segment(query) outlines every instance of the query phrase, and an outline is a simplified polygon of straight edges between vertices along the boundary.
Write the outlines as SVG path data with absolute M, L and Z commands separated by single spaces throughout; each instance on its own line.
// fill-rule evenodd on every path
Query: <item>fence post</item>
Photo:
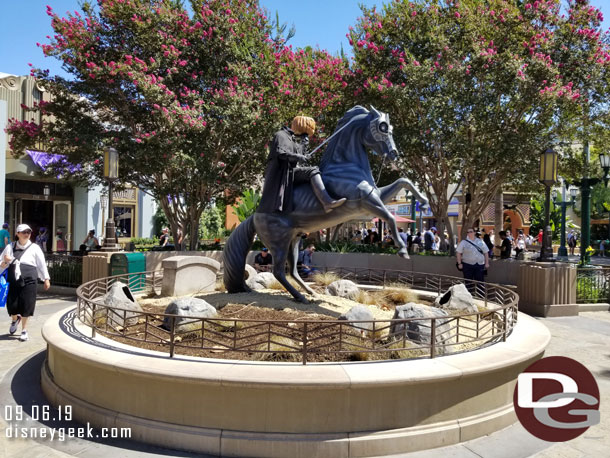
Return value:
M 94 338 L 96 337 L 96 305 L 97 305 L 94 301 L 93 303 L 92 313 L 91 320 L 92 320 L 91 324 L 91 328 L 92 334 L 91 332 L 91 337 Z
M 308 338 L 307 327 L 307 322 L 304 322 L 303 341 L 303 355 L 302 357 L 303 365 L 306 365 L 307 359 L 307 342 Z
M 430 339 L 431 349 L 431 353 L 430 357 L 433 358 L 435 357 L 436 335 L 436 318 L 432 318 L 431 325 L 431 335 Z
M 172 316 L 170 319 L 171 320 L 170 333 L 170 358 L 173 358 L 174 354 L 174 343 L 175 335 L 175 317 Z
M 503 311 L 503 324 L 502 341 L 504 342 L 506 341 L 507 327 L 507 308 L 504 308 Z

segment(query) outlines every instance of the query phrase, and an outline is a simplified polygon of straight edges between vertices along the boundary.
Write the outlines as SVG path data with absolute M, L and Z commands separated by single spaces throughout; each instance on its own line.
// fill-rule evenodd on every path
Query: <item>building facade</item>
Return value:
M 120 242 L 127 242 L 133 237 L 151 237 L 153 229 L 153 216 L 156 210 L 156 204 L 150 196 L 138 189 L 129 187 L 113 193 L 113 209 L 105 208 L 107 200 L 103 198 L 103 193 L 108 191 L 103 187 L 88 189 L 76 185 L 65 179 L 41 177 L 40 173 L 51 159 L 44 151 L 44 145 L 37 145 L 36 150 L 28 150 L 16 157 L 9 151 L 8 136 L 5 132 L 9 119 L 26 120 L 39 122 L 38 114 L 24 111 L 21 105 L 32 106 L 35 102 L 48 101 L 48 93 L 31 76 L 23 77 L 0 73 L 0 209 L 4 222 L 8 223 L 10 232 L 14 236 L 16 226 L 22 222 L 30 225 L 36 235 L 43 227 L 47 234 L 47 251 L 77 251 L 90 230 L 94 228 L 98 237 L 103 235 L 105 223 L 110 211 L 114 217 Z

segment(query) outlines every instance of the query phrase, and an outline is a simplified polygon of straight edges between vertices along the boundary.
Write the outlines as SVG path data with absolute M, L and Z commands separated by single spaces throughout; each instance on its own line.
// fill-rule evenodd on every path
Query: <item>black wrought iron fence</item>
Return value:
M 51 281 L 51 284 L 56 286 L 77 287 L 82 283 L 82 273 L 83 257 L 66 254 L 47 254 L 45 257 L 47 267 Z
M 112 284 L 117 281 L 128 283 L 136 278 L 143 294 L 159 294 L 162 280 L 162 270 L 139 276 L 122 275 L 96 280 L 83 284 L 77 289 L 78 303 L 78 319 L 91 328 L 93 337 L 98 332 L 128 342 L 144 343 L 166 350 L 172 357 L 177 352 L 196 352 L 199 356 L 284 361 L 340 361 L 352 359 L 393 359 L 432 358 L 440 355 L 459 352 L 505 340 L 516 324 L 518 297 L 514 291 L 495 284 L 472 282 L 468 285 L 474 297 L 486 306 L 479 312 L 455 316 L 363 321 L 336 320 L 332 318 L 281 320 L 222 318 L 187 318 L 164 313 L 136 312 L 105 305 L 102 300 Z M 336 274 L 362 282 L 390 282 L 440 294 L 454 284 L 461 283 L 463 279 L 439 275 L 398 271 L 374 271 L 367 269 L 335 269 Z
M 577 303 L 610 303 L 610 267 L 593 266 L 589 267 L 580 267 L 577 271 Z

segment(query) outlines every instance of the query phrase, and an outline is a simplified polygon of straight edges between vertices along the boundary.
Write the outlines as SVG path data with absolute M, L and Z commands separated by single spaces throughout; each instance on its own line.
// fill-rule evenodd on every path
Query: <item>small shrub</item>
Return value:
M 226 292 L 226 289 L 224 283 L 222 279 L 218 279 L 215 284 L 215 291 L 224 292 Z
M 313 281 L 317 284 L 325 287 L 336 281 L 341 279 L 337 274 L 330 272 L 323 273 L 321 272 L 317 272 L 312 276 Z
M 394 340 L 388 345 L 387 349 L 395 349 L 395 351 L 391 351 L 389 355 L 390 359 L 410 359 L 428 355 L 429 353 L 428 349 L 424 348 L 413 348 L 418 346 L 411 341 L 405 340 Z
M 255 353 L 255 359 L 261 361 L 276 361 L 295 362 L 301 360 L 301 353 L 285 353 L 288 351 L 294 351 L 294 348 L 298 346 L 297 341 L 286 337 L 276 336 L 272 336 L 273 341 L 270 344 L 264 343 L 257 347 L 257 351 L 267 351 L 269 347 L 270 353 Z
M 357 295 L 355 296 L 353 300 L 361 304 L 368 305 L 377 305 L 377 301 L 375 296 L 366 291 L 362 290 L 359 290 Z
M 408 288 L 402 287 L 388 287 L 377 293 L 386 300 L 399 305 L 405 304 L 409 302 L 416 302 L 418 298 L 416 294 Z

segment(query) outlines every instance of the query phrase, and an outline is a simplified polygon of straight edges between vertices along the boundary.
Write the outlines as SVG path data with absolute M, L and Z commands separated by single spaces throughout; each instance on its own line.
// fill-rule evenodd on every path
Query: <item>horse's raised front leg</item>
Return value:
M 364 199 L 362 201 L 362 206 L 370 213 L 386 221 L 386 222 L 389 227 L 395 244 L 400 247 L 398 255 L 404 258 L 409 259 L 406 245 L 399 235 L 395 219 L 393 215 L 388 210 L 384 205 L 380 197 L 377 193 L 373 192 Z
M 297 266 L 299 253 L 299 247 L 300 237 L 293 240 L 291 250 L 288 254 L 288 258 L 289 270 L 290 274 L 300 286 L 310 294 L 315 295 L 315 293 L 303 280 L 299 275 Z
M 406 188 L 411 191 L 417 200 L 423 204 L 427 206 L 428 200 L 415 186 L 411 181 L 406 178 L 400 178 L 391 184 L 381 188 L 379 188 L 380 196 L 381 201 L 385 204 L 389 203 L 396 195 L 401 189 Z

